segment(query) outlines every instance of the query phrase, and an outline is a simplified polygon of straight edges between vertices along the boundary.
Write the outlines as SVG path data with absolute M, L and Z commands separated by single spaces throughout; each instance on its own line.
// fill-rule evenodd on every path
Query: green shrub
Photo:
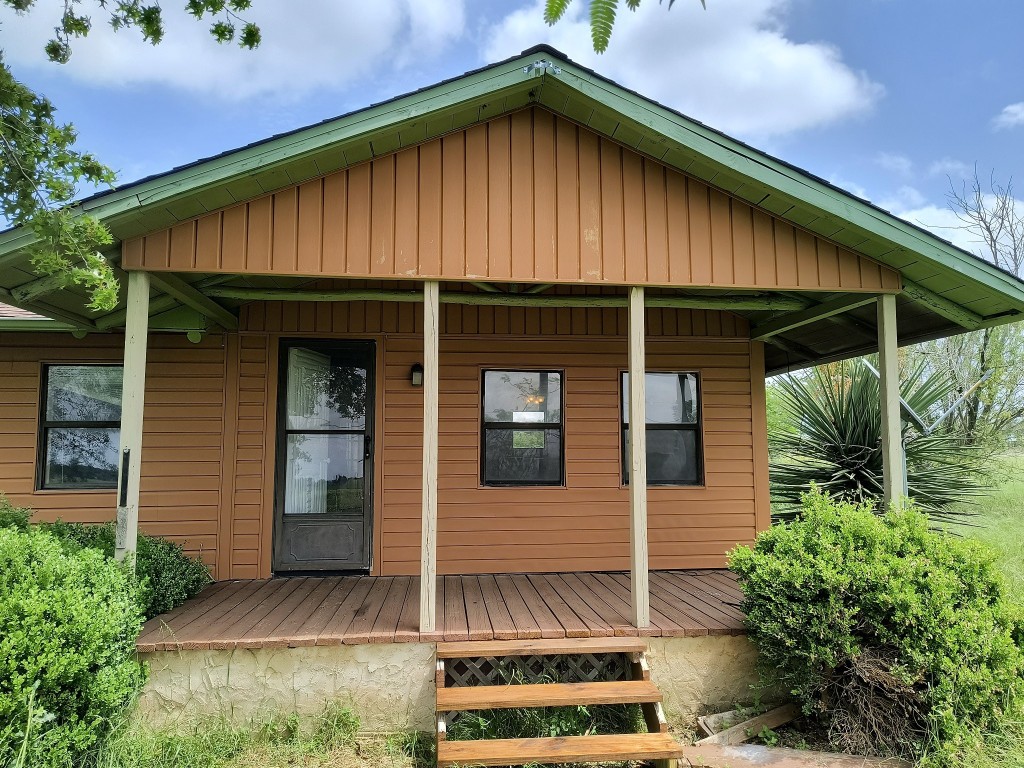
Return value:
M 207 568 L 201 561 L 187 556 L 181 546 L 162 538 L 139 535 L 137 543 L 136 568 L 141 584 L 141 595 L 144 615 L 147 619 L 170 610 L 196 594 L 211 581 Z M 48 532 L 75 548 L 85 547 L 98 550 L 108 557 L 113 557 L 115 546 L 115 529 L 113 523 L 91 525 L 59 522 L 41 524 Z
M 21 530 L 27 529 L 31 515 L 31 510 L 27 508 L 19 507 L 14 506 L 4 494 L 0 493 L 0 528 L 12 527 Z
M 91 549 L 70 550 L 41 529 L 31 527 L 26 530 L 0 527 L 0 765 L 7 765 L 24 746 L 26 753 L 25 765 L 44 766 L 78 765 L 83 754 L 94 746 L 133 697 L 143 681 L 143 670 L 135 659 L 135 641 L 142 623 L 137 580 L 126 568 Z
M 785 685 L 809 713 L 822 717 L 836 746 L 851 751 L 913 758 L 924 755 L 937 764 L 947 762 L 996 724 L 1022 690 L 1024 625 L 1005 595 L 993 553 L 982 544 L 930 530 L 925 516 L 913 510 L 898 510 L 876 517 L 869 504 L 838 503 L 815 490 L 804 497 L 802 514 L 792 523 L 775 526 L 760 535 L 753 548 L 740 546 L 730 554 L 730 567 L 741 576 L 749 634 L 759 649 L 765 681 Z

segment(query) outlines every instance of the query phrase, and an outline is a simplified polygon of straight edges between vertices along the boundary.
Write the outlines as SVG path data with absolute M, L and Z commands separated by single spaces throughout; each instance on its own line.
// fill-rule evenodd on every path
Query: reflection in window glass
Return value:
M 287 434 L 286 461 L 287 472 L 284 514 L 291 515 L 326 514 L 362 511 L 364 487 L 364 436 L 360 434 L 299 434 Z
M 117 481 L 123 366 L 99 365 L 55 365 L 44 368 L 45 381 L 39 444 L 41 453 L 41 488 L 114 488 Z
M 286 429 L 312 431 L 320 430 L 364 429 L 366 425 L 367 373 L 365 368 L 334 362 L 331 355 L 307 348 L 291 347 L 288 352 Z
M 483 485 L 561 485 L 563 481 L 562 411 L 562 374 L 554 371 L 485 371 L 483 375 L 483 400 L 481 478 Z
M 688 486 L 702 484 L 702 460 L 700 438 L 699 384 L 697 374 L 691 373 L 647 372 L 645 378 L 647 481 L 649 486 Z M 628 484 L 630 459 L 629 442 L 629 375 L 623 372 L 621 379 L 623 482 Z

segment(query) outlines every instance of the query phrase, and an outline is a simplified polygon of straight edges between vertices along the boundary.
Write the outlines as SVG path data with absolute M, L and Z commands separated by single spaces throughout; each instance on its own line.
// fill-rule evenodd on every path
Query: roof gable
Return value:
M 124 242 L 123 267 L 158 271 L 382 278 L 438 278 L 450 280 L 615 284 L 785 290 L 898 291 L 901 283 L 897 272 L 808 232 L 539 107 L 530 107 L 404 150 Z

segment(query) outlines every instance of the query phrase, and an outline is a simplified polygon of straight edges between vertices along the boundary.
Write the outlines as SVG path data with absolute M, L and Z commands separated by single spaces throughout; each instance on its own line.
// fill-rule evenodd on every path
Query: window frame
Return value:
M 114 421 L 103 421 L 99 420 L 81 421 L 47 420 L 48 390 L 51 369 L 62 367 L 97 367 L 124 368 L 123 363 L 111 362 L 77 361 L 68 362 L 41 363 L 36 436 L 37 441 L 35 490 L 68 492 L 83 491 L 117 491 L 117 478 L 111 483 L 46 483 L 46 474 L 49 431 L 53 429 L 117 429 L 120 433 L 121 419 Z
M 511 368 L 507 367 L 495 368 L 488 367 L 480 369 L 480 381 L 479 482 L 481 488 L 551 488 L 566 487 L 565 416 L 565 369 L 553 368 L 521 367 Z M 502 430 L 537 431 L 559 430 L 559 476 L 557 480 L 525 483 L 506 481 L 487 481 L 487 458 L 486 441 L 488 429 Z M 561 384 L 561 404 L 558 422 L 489 422 L 485 420 L 486 384 L 487 373 L 555 373 L 559 375 Z
M 677 423 L 645 423 L 645 430 L 670 431 L 692 431 L 694 435 L 697 465 L 696 470 L 697 479 L 695 483 L 682 484 L 678 483 L 651 483 L 648 475 L 647 488 L 699 488 L 706 487 L 703 431 L 703 386 L 700 372 L 693 370 L 645 370 L 644 375 L 689 375 L 695 377 L 696 387 L 696 420 L 693 424 Z M 628 448 L 626 439 L 628 424 L 626 420 L 628 406 L 625 396 L 625 385 L 629 374 L 629 370 L 621 369 L 619 376 L 619 404 L 620 416 L 619 420 L 621 471 L 621 487 L 629 487 L 629 467 L 627 462 Z M 645 386 L 645 393 L 649 391 Z

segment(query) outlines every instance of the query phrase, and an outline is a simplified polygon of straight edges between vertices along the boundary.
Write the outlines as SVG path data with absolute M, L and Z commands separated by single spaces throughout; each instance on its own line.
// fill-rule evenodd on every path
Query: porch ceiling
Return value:
M 971 254 L 820 179 L 626 89 L 574 63 L 555 50 L 541 45 L 513 58 L 352 113 L 209 158 L 82 200 L 75 209 L 102 218 L 119 240 L 149 232 L 492 119 L 536 104 L 804 229 L 901 272 L 906 285 L 899 301 L 899 343 L 904 344 L 1024 319 L 1024 283 Z M 23 229 L 0 232 L 0 302 L 45 315 L 50 321 L 0 317 L 0 330 L 48 329 L 99 332 L 123 327 L 123 303 L 111 313 L 89 312 L 85 294 L 75 286 L 59 289 L 33 275 L 28 252 L 33 236 Z M 868 305 L 831 317 L 824 317 L 768 336 L 767 367 L 773 373 L 873 351 L 877 346 L 873 307 Z M 218 308 L 236 309 L 239 302 L 221 298 L 212 303 L 203 291 L 215 286 L 291 287 L 309 284 L 306 279 L 194 274 L 178 276 L 178 284 L 154 285 L 151 329 L 197 331 L 232 325 L 231 316 Z M 781 312 L 736 310 L 757 326 L 775 319 Z M 809 311 L 834 295 L 795 293 Z M 680 289 L 679 295 L 740 295 L 739 291 L 693 289 Z M 108 255 L 116 265 L 120 259 L 119 250 Z
M 766 336 L 766 367 L 769 375 L 877 351 L 877 323 L 871 295 L 792 291 L 777 293 L 734 290 L 694 289 L 650 289 L 649 296 L 724 302 L 722 308 L 748 319 L 755 336 L 762 327 L 771 332 L 773 323 L 793 317 L 794 323 L 780 322 L 785 330 Z M 401 293 L 421 290 L 421 281 L 342 281 L 313 278 L 248 275 L 182 274 L 163 273 L 162 278 L 181 284 L 178 291 L 168 292 L 166 284 L 152 286 L 150 305 L 152 331 L 204 332 L 226 326 L 251 299 L 231 298 L 224 294 L 254 292 L 265 299 L 307 296 L 311 300 L 323 292 L 341 289 L 389 290 Z M 80 288 L 73 286 L 18 305 L 49 315 L 32 317 L 25 312 L 9 317 L 0 315 L 0 331 L 38 331 L 99 332 L 118 331 L 124 328 L 125 311 L 124 296 L 115 310 L 92 314 L 85 309 L 88 298 Z M 935 308 L 904 293 L 898 296 L 899 344 L 907 345 L 968 330 L 948 307 Z M 549 298 L 557 303 L 559 297 L 626 297 L 625 287 L 516 285 L 452 283 L 444 285 L 444 292 L 493 296 Z M 6 269 L 0 278 L 0 302 L 5 300 L 4 294 L 39 280 L 26 270 Z M 181 286 L 187 286 L 221 309 L 225 317 L 216 317 L 193 301 L 191 307 L 182 300 Z M 846 297 L 868 301 L 840 313 L 814 318 L 816 310 Z M 777 303 L 779 308 L 765 309 L 736 308 L 752 301 Z M 986 321 L 977 317 L 978 328 Z

